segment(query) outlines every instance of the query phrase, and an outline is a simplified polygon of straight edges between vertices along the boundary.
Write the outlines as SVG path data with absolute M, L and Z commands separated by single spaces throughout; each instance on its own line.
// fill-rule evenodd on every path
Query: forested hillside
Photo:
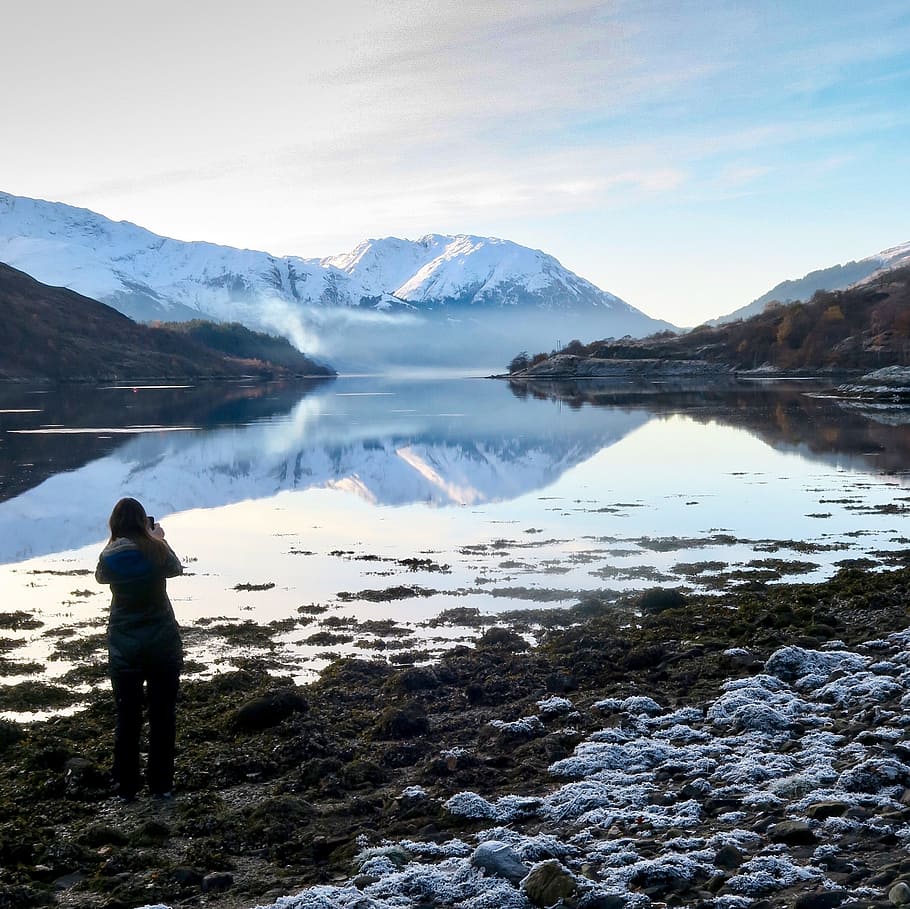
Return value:
M 0 379 L 81 380 L 133 380 L 151 378 L 227 378 L 248 375 L 268 377 L 296 374 L 330 374 L 330 370 L 317 366 L 299 353 L 295 364 L 270 362 L 262 353 L 262 343 L 247 352 L 240 343 L 232 355 L 205 345 L 189 335 L 164 328 L 140 325 L 110 307 L 64 288 L 50 287 L 13 268 L 0 263 Z
M 239 323 L 220 323 L 204 320 L 193 320 L 186 322 L 152 323 L 158 327 L 186 336 L 212 350 L 219 351 L 231 357 L 259 360 L 309 374 L 323 374 L 329 371 L 315 363 L 299 351 L 285 338 L 251 330 Z
M 576 340 L 557 352 L 585 358 L 699 360 L 725 363 L 739 369 L 753 369 L 768 366 L 783 370 L 830 369 L 874 369 L 887 365 L 910 365 L 910 267 L 888 271 L 873 282 L 841 291 L 816 293 L 808 303 L 772 304 L 763 313 L 746 320 L 715 326 L 703 325 L 681 336 L 667 332 L 641 339 L 609 339 L 585 344 Z M 509 367 L 512 373 L 547 359 L 545 354 L 533 356 L 518 355 Z

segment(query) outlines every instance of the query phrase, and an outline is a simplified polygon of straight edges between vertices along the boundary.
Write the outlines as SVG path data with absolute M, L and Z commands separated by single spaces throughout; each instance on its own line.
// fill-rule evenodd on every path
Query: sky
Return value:
M 910 241 L 910 5 L 904 0 L 808 0 L 593 2 L 586 0 L 204 0 L 79 0 L 4 0 L 0 85 L 0 190 L 80 206 L 171 236 L 314 258 L 344 252 L 369 237 L 467 233 L 507 238 L 556 256 L 566 267 L 653 316 L 686 326 L 735 310 L 784 280 Z

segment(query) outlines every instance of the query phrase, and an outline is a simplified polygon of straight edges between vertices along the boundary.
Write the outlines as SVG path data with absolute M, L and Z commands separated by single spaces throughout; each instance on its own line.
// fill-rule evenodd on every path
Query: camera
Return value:
M 151 515 L 148 515 L 147 518 L 148 522 L 148 526 L 151 528 L 155 526 L 156 521 L 155 517 Z

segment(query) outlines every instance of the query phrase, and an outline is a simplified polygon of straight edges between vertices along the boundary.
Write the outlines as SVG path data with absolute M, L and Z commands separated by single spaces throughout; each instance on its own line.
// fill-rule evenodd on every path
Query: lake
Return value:
M 608 598 L 655 585 L 721 592 L 734 584 L 827 578 L 843 565 L 902 565 L 909 543 L 902 525 L 910 503 L 910 417 L 905 410 L 860 406 L 828 396 L 822 383 L 757 383 L 701 390 L 662 387 L 518 386 L 481 377 L 368 376 L 283 384 L 205 383 L 193 386 L 0 387 L 0 664 L 5 685 L 35 678 L 83 692 L 103 678 L 107 592 L 92 577 L 112 503 L 133 494 L 160 520 L 188 572 L 168 585 L 186 639 L 190 673 L 208 674 L 254 659 L 303 682 L 340 653 L 414 662 L 476 637 L 481 616 L 529 610 L 522 627 L 533 637 L 535 620 L 591 596 Z

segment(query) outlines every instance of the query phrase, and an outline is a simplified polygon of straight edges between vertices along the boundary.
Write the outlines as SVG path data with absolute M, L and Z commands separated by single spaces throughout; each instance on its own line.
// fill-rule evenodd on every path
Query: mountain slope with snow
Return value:
M 761 312 L 772 301 L 787 303 L 809 300 L 819 290 L 837 291 L 874 279 L 882 271 L 910 264 L 910 243 L 905 243 L 882 251 L 866 258 L 810 272 L 801 278 L 783 281 L 750 303 L 728 314 L 712 320 L 710 324 L 720 324 L 748 318 Z
M 428 235 L 416 241 L 391 238 L 364 241 L 349 253 L 326 258 L 276 257 L 265 252 L 164 238 L 129 222 L 115 222 L 88 210 L 0 193 L 0 259 L 45 283 L 66 286 L 140 320 L 204 318 L 240 322 L 254 328 L 282 331 L 301 347 L 329 356 L 333 345 L 324 341 L 336 331 L 349 335 L 352 320 L 365 319 L 374 335 L 383 318 L 404 315 L 444 323 L 482 318 L 484 312 L 536 312 L 576 316 L 585 335 L 643 335 L 669 327 L 567 270 L 553 257 L 506 240 L 467 236 Z M 557 325 L 547 324 L 535 349 L 550 345 Z M 513 353 L 525 338 L 510 339 L 503 351 Z M 496 328 L 505 343 L 510 331 Z M 409 339 L 398 337 L 399 347 Z M 413 347 L 424 346 L 422 337 Z

